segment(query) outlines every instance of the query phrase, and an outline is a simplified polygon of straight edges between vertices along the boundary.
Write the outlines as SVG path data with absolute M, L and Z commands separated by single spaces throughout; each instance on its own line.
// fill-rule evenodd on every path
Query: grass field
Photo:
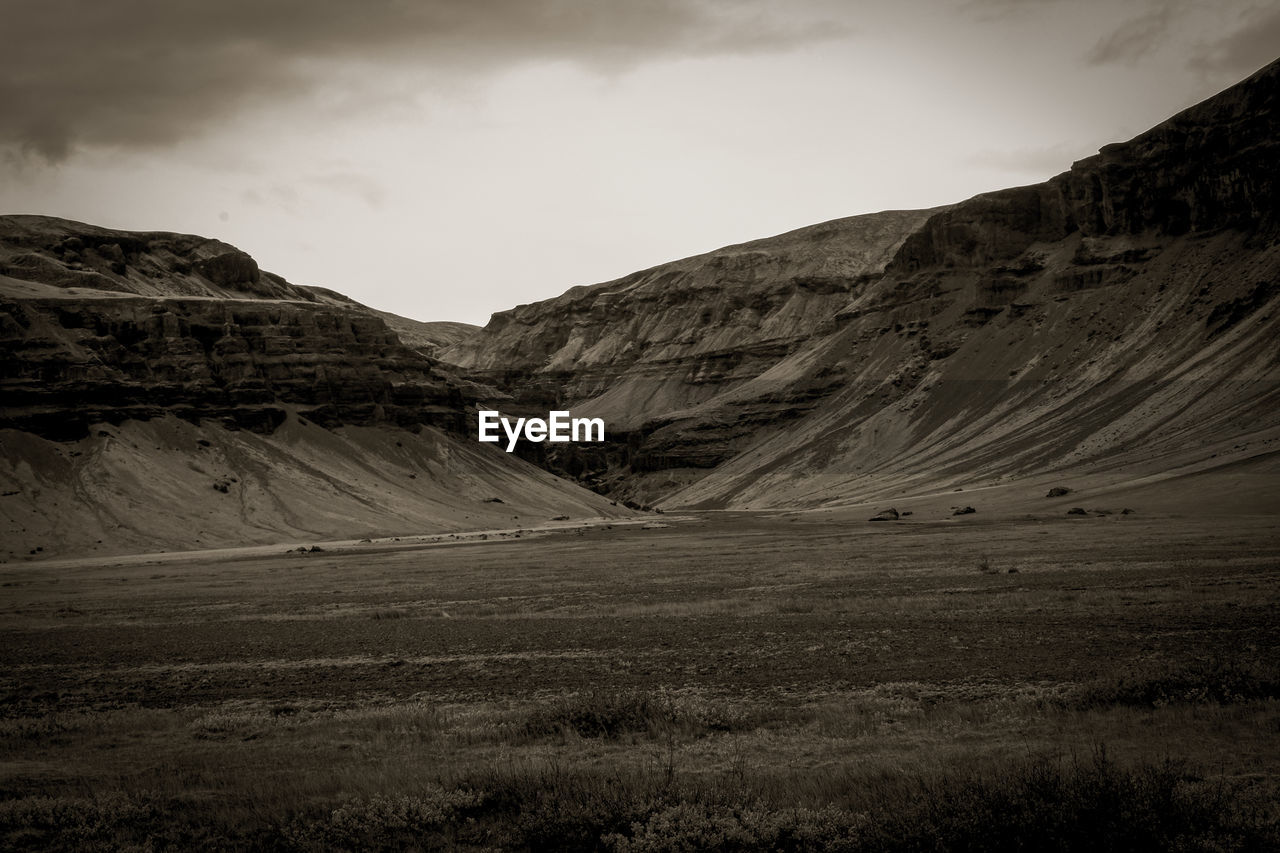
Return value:
M 19 849 L 344 849 L 1247 850 L 1280 848 L 1280 535 L 1272 518 L 1014 518 L 872 524 L 824 514 L 702 514 L 664 518 L 665 527 L 613 525 L 446 543 L 380 541 L 302 553 L 257 551 L 0 565 L 0 847 Z

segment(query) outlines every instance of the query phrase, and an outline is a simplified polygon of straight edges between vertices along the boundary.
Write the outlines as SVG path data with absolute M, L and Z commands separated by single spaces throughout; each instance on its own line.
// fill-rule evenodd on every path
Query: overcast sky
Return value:
M 6 37 L 0 56 L 0 212 L 49 214 L 116 228 L 192 232 L 232 242 L 290 281 L 334 288 L 372 306 L 418 319 L 486 322 L 490 313 L 684 256 L 842 216 L 950 203 L 983 191 L 1044 180 L 1109 142 L 1126 139 L 1280 57 L 1280 4 L 1263 0 L 777 0 L 29 0 L 0 0 Z

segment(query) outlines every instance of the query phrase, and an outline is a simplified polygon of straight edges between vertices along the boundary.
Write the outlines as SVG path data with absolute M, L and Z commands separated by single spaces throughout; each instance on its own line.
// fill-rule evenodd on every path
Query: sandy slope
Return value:
M 100 426 L 79 442 L 53 442 L 9 429 L 0 432 L 0 559 L 20 559 L 39 547 L 38 557 L 212 547 L 300 540 L 314 541 L 532 525 L 564 514 L 576 518 L 620 515 L 622 511 L 604 499 L 495 449 L 427 427 L 419 433 L 381 427 L 350 427 L 329 431 L 292 417 L 272 435 L 199 426 L 174 418 Z

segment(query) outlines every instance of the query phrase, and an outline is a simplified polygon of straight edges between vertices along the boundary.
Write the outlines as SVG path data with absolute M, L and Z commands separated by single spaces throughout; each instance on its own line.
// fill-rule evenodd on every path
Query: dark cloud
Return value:
M 86 3 L 81 0 L 5 0 L 5 47 L 0 53 L 0 148 L 21 151 L 56 163 L 83 145 L 143 147 L 176 143 L 233 118 L 241 109 L 278 104 L 331 87 L 356 87 L 354 102 L 380 97 L 374 74 L 342 76 L 352 68 L 385 69 L 415 65 L 437 74 L 480 73 L 530 60 L 558 58 L 613 72 L 656 58 L 778 50 L 839 33 L 837 25 L 814 19 L 799 23 L 791 7 L 785 20 L 770 14 L 763 3 L 720 0 L 117 0 Z
M 1142 14 L 1127 21 L 1114 31 L 1098 41 L 1085 57 L 1090 64 L 1103 64 L 1118 63 L 1131 64 L 1159 48 L 1169 37 L 1178 3 L 1161 3 Z
M 1280 57 L 1280 7 L 1253 7 L 1242 14 L 1240 27 L 1217 41 L 1200 44 L 1189 59 L 1190 67 L 1200 72 L 1234 78 L 1253 72 Z

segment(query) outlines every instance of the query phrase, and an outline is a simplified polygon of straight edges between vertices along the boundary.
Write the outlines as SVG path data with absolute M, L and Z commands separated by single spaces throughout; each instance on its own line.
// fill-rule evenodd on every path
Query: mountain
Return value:
M 698 476 L 749 446 L 763 428 L 800 418 L 844 380 L 838 373 L 819 369 L 781 384 L 768 379 L 779 365 L 837 327 L 837 315 L 854 293 L 878 278 L 906 236 L 925 222 L 932 211 L 890 211 L 832 221 L 655 267 L 604 284 L 574 288 L 557 298 L 495 314 L 485 329 L 436 353 L 477 381 L 502 390 L 486 403 L 516 415 L 567 407 L 576 415 L 604 418 L 611 441 L 603 447 L 574 445 L 562 448 L 524 447 L 531 459 L 621 497 L 648 500 L 656 494 L 646 481 L 658 470 L 661 486 Z M 763 382 L 772 390 L 741 401 L 712 420 L 697 421 L 695 413 L 737 397 L 745 387 Z M 663 423 L 686 423 L 671 440 L 653 439 Z
M 494 316 L 484 330 L 438 351 L 440 357 L 503 391 L 493 402 L 508 409 L 559 407 L 605 418 L 615 442 L 604 455 L 547 457 L 543 463 L 612 493 L 672 507 L 799 507 L 864 502 L 1053 477 L 1115 483 L 1179 476 L 1234 465 L 1273 477 L 1280 440 L 1280 365 L 1276 164 L 1280 159 L 1276 104 L 1280 64 L 1276 64 L 1125 143 L 1111 145 L 1043 184 L 988 193 L 936 211 L 897 211 L 843 219 L 668 264 Z
M 290 284 L 229 244 L 187 234 L 122 232 L 45 217 L 0 216 L 0 559 L 519 526 L 551 517 L 618 514 L 616 505 L 572 480 L 621 502 L 692 508 L 803 508 L 870 503 L 951 515 L 947 501 L 1015 511 L 1063 511 L 1075 501 L 1141 502 L 1143 511 L 1280 512 L 1275 480 L 1280 471 L 1280 238 L 1276 190 L 1279 63 L 1125 143 L 1111 145 L 1044 183 L 988 193 L 940 209 L 859 215 L 713 251 L 496 314 L 485 328 L 417 322 L 376 311 L 333 291 Z M 518 415 L 561 409 L 607 421 L 603 445 L 521 444 L 526 461 L 474 440 L 477 407 Z M 1074 489 L 1072 497 L 1044 504 L 1048 484 Z
M 633 429 L 652 417 L 696 405 L 765 370 L 814 335 L 834 329 L 834 316 L 855 289 L 878 276 L 908 233 L 924 223 L 929 211 L 893 211 L 833 221 L 648 269 L 611 282 L 572 289 L 557 298 L 495 314 L 484 329 L 438 351 L 441 359 L 465 369 L 470 376 L 516 390 L 536 386 L 536 394 L 574 403 L 585 415 L 603 417 L 617 429 Z
M 190 235 L 124 232 L 46 217 L 0 216 L 0 527 L 4 556 L 196 547 L 277 541 L 283 538 L 329 538 L 512 526 L 560 515 L 595 516 L 619 512 L 608 501 L 473 439 L 474 388 L 422 353 L 420 348 L 445 342 L 458 328 L 417 327 L 402 317 L 395 322 L 416 334 L 406 343 L 389 327 L 386 316 L 331 291 L 297 286 L 259 268 L 250 256 L 224 243 Z

